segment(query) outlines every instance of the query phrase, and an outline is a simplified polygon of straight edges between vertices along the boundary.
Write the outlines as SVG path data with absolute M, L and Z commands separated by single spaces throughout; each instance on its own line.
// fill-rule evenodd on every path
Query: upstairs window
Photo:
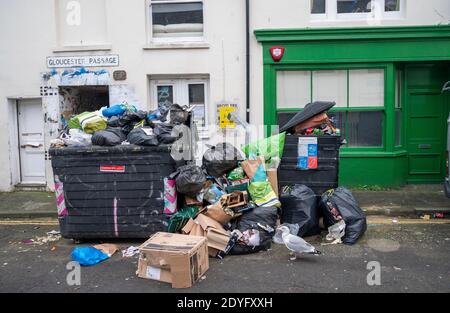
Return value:
M 311 16 L 313 20 L 363 20 L 374 21 L 392 18 L 401 18 L 406 4 L 406 0 L 311 0 Z
M 199 1 L 185 0 L 150 0 L 150 12 L 149 16 L 151 28 L 152 41 L 167 41 L 186 40 L 190 41 L 202 39 L 204 30 L 203 0 Z

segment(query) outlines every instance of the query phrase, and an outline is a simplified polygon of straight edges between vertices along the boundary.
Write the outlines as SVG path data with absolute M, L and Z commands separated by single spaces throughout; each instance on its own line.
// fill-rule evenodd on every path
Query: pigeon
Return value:
M 281 226 L 279 229 L 282 233 L 282 237 L 283 241 L 286 246 L 291 252 L 292 257 L 291 260 L 295 260 L 299 254 L 306 254 L 319 255 L 322 253 L 314 248 L 315 247 L 308 243 L 300 237 L 291 234 L 289 228 L 285 226 Z

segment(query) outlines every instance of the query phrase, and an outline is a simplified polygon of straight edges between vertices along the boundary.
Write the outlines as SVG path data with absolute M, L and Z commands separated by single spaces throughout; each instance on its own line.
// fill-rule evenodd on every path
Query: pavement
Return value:
M 354 246 L 338 245 L 321 245 L 322 236 L 305 238 L 324 254 L 317 256 L 305 256 L 292 261 L 286 248 L 282 245 L 273 245 L 271 250 L 243 256 L 227 256 L 224 260 L 210 259 L 210 267 L 204 277 L 190 289 L 172 289 L 169 284 L 138 278 L 135 273 L 137 268 L 138 257 L 123 258 L 120 252 L 96 266 L 81 268 L 81 284 L 77 286 L 69 286 L 66 279 L 71 272 L 65 268 L 71 260 L 70 253 L 74 247 L 101 243 L 97 241 L 79 243 L 66 239 L 40 244 L 28 243 L 28 239 L 46 236 L 47 231 L 58 230 L 57 222 L 53 220 L 16 220 L 0 221 L 0 292 L 113 293 L 121 292 L 158 293 L 196 293 L 213 292 L 245 293 L 340 292 L 378 292 L 385 293 L 389 292 L 412 293 L 421 292 L 450 293 L 450 220 L 428 220 L 369 216 L 367 233 Z M 116 244 L 123 249 L 132 245 L 139 245 L 143 241 L 107 241 Z M 368 284 L 368 276 L 371 283 L 375 277 L 379 277 L 379 284 L 372 285 Z M 371 271 L 379 266 L 379 276 L 372 276 Z
M 434 185 L 408 185 L 399 189 L 377 190 L 352 189 L 353 194 L 367 215 L 406 216 L 419 216 L 424 213 L 443 212 L 450 214 L 450 199 L 445 196 L 442 183 Z M 21 192 L 0 193 L 0 218 L 57 218 L 54 193 L 42 192 L 19 191 Z

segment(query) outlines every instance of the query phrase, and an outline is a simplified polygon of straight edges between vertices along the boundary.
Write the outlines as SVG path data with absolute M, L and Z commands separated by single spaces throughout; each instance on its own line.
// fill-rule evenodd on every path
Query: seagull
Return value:
M 292 252 L 289 254 L 294 256 L 289 259 L 291 260 L 295 260 L 299 254 L 306 254 L 319 255 L 322 253 L 314 248 L 315 247 L 310 244 L 300 237 L 290 234 L 289 228 L 285 226 L 281 226 L 279 229 L 282 233 L 282 237 L 283 241 L 287 248 Z

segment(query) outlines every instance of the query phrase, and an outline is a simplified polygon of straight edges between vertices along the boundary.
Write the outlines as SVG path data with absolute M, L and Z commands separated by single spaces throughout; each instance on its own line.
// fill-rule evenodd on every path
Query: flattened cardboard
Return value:
M 217 203 L 207 206 L 207 211 L 203 214 L 206 216 L 218 222 L 222 225 L 224 225 L 228 223 L 232 218 L 232 216 L 227 214 L 224 210 L 222 204 L 222 197 Z
M 207 239 L 207 243 L 209 250 L 209 255 L 215 257 L 219 251 L 223 251 L 227 245 L 230 238 L 230 234 L 223 228 L 221 224 L 209 217 L 203 214 L 199 214 L 195 220 L 190 219 L 181 232 L 191 235 L 198 234 L 202 233 Z
M 275 169 L 267 169 L 266 173 L 267 173 L 268 180 L 270 183 L 276 195 L 279 196 L 278 183 L 277 170 Z
M 119 250 L 118 246 L 114 244 L 101 244 L 93 246 L 95 248 L 102 251 L 102 252 L 106 254 L 110 257 L 116 252 Z

